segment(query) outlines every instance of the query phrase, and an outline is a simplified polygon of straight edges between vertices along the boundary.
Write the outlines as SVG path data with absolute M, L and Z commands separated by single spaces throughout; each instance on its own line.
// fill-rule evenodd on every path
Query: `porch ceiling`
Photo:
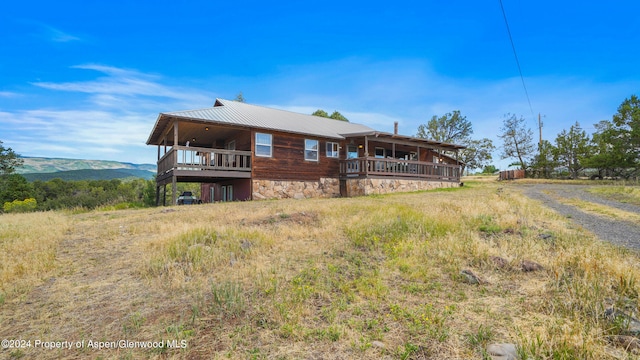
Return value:
M 250 131 L 248 130 L 242 130 L 235 127 L 231 127 L 215 124 L 193 121 L 186 121 L 183 119 L 173 119 L 170 121 L 166 121 L 162 132 L 154 132 L 147 143 L 149 145 L 163 145 L 166 136 L 166 146 L 174 146 L 174 130 L 173 123 L 178 120 L 178 145 L 185 145 L 188 140 L 192 147 L 210 147 L 217 142 L 219 143 L 232 137 L 240 131 Z

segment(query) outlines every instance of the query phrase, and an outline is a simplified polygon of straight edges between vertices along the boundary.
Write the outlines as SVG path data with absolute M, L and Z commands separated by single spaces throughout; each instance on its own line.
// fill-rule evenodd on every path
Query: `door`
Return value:
M 227 197 L 226 195 L 227 201 L 232 201 L 234 200 L 233 193 L 233 186 L 231 185 L 227 185 Z

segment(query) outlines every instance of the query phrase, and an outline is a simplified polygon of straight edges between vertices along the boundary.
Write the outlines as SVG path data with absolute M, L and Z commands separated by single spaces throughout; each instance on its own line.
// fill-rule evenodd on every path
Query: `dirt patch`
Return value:
M 287 224 L 310 225 L 314 225 L 318 223 L 319 217 L 316 212 L 297 212 L 292 214 L 284 213 L 279 213 L 273 216 L 270 216 L 266 218 L 260 219 L 254 222 L 255 225 Z

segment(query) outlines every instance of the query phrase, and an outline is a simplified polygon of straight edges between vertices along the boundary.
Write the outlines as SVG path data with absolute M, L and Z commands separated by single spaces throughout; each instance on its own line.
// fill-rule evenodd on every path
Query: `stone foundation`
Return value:
M 318 181 L 297 181 L 275 180 L 253 180 L 253 191 L 252 195 L 254 200 L 295 198 L 296 199 L 311 198 L 316 197 L 323 198 L 340 197 L 340 191 L 339 180 L 336 178 L 322 178 Z
M 422 180 L 392 179 L 361 178 L 363 179 L 349 179 L 345 180 L 346 184 L 346 193 L 348 197 L 369 195 L 374 194 L 384 194 L 398 192 L 407 192 L 423 190 L 429 190 L 441 188 L 459 187 L 459 182 Z

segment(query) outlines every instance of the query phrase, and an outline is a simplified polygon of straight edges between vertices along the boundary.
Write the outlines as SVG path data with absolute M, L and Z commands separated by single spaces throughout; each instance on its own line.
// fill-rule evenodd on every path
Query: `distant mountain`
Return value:
M 23 175 L 28 181 L 41 180 L 45 181 L 56 178 L 60 178 L 64 180 L 106 180 L 115 179 L 138 178 L 153 179 L 156 173 L 156 165 L 150 164 L 137 164 L 112 161 L 57 158 L 27 157 L 22 157 L 24 165 L 16 169 L 16 172 Z
M 119 179 L 142 178 L 149 180 L 155 178 L 155 173 L 150 171 L 133 169 L 82 169 L 80 170 L 74 170 L 45 173 L 33 173 L 21 174 L 30 182 L 37 180 L 46 181 L 58 178 L 66 181 L 73 180 L 104 180 Z

